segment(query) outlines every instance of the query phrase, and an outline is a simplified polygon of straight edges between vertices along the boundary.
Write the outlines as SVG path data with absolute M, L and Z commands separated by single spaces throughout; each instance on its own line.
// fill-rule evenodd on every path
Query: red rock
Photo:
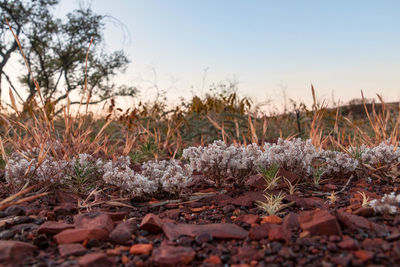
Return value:
M 88 229 L 99 228 L 106 230 L 107 232 L 111 232 L 114 228 L 114 223 L 110 216 L 106 213 L 96 212 L 92 212 L 88 213 L 81 214 L 74 216 L 74 218 L 75 228 L 84 228 Z
M 355 250 L 359 248 L 359 246 L 358 241 L 351 238 L 347 236 L 343 236 L 343 240 L 337 244 L 340 248 L 347 250 Z
M 340 266 L 349 266 L 349 264 L 353 257 L 351 254 L 346 254 L 342 253 L 340 254 L 335 256 L 331 256 L 331 259 L 332 263 L 336 264 Z
M 175 246 L 161 246 L 153 251 L 151 259 L 157 266 L 181 266 L 186 265 L 192 262 L 194 258 L 196 253 L 193 249 L 189 247 Z
M 37 247 L 28 243 L 17 241 L 13 241 L 9 240 L 5 241 L 4 240 L 0 240 L 0 265 L 3 264 L 9 264 L 12 266 L 21 265 L 32 256 Z
M 269 230 L 268 235 L 268 239 L 271 241 L 286 241 L 286 242 L 290 241 L 292 234 L 289 230 L 284 229 L 282 226 L 277 226 L 279 227 L 274 227 Z
M 137 255 L 146 255 L 150 254 L 150 253 L 153 248 L 152 244 L 135 244 L 131 246 L 130 250 L 130 254 Z
M 259 218 L 259 216 L 254 214 L 242 214 L 244 215 L 240 215 L 237 219 L 236 217 L 235 222 L 238 221 L 240 221 L 248 224 L 251 225 L 255 223 L 256 223 Z
M 305 209 L 313 209 L 322 207 L 324 203 L 324 200 L 320 198 L 317 197 L 303 198 L 296 197 L 296 205 Z M 286 197 L 288 197 L 287 195 Z
M 128 213 L 129 212 L 104 212 L 109 215 L 111 219 L 115 222 L 115 221 L 119 221 L 123 220 L 127 217 Z
M 369 261 L 369 260 L 373 259 L 374 255 L 374 253 L 370 251 L 362 250 L 358 250 L 354 252 L 354 255 L 358 258 L 363 262 Z
M 253 202 L 252 198 L 250 196 L 244 195 L 239 197 L 231 201 L 231 204 L 239 206 L 250 207 L 252 206 Z
M 269 232 L 272 228 L 271 224 L 263 224 L 259 225 L 256 225 L 251 227 L 249 231 L 248 236 L 253 240 L 259 240 L 263 239 L 267 237 Z
M 80 244 L 59 244 L 58 247 L 59 252 L 62 257 L 75 256 L 79 256 L 85 254 L 86 250 L 86 248 Z
M 222 264 L 221 260 L 220 259 L 217 255 L 213 255 L 209 257 L 202 262 L 210 264 L 218 265 Z
M 143 218 L 139 227 L 142 229 L 147 231 L 151 233 L 157 233 L 162 231 L 163 221 L 156 215 L 149 213 Z
M 171 219 L 175 219 L 179 218 L 180 213 L 180 209 L 170 209 L 163 213 L 166 217 Z M 192 212 L 194 212 L 193 209 Z
M 299 228 L 300 227 L 298 218 L 299 216 L 299 215 L 293 212 L 291 212 L 285 216 L 282 223 L 282 227 L 285 229 L 291 230 L 295 230 Z
M 299 223 L 301 228 L 305 231 L 309 232 L 313 235 L 341 235 L 341 230 L 338 222 L 335 217 L 330 214 L 327 210 L 313 210 L 315 211 L 304 212 L 299 215 Z
M 263 175 L 258 174 L 257 175 L 253 175 L 247 178 L 245 182 L 246 185 L 255 189 L 262 190 L 264 190 L 265 189 L 267 185 L 265 179 L 261 176 Z
M 78 262 L 79 266 L 84 267 L 104 267 L 115 266 L 114 262 L 109 258 L 108 258 L 106 254 L 102 253 L 90 253 L 92 254 L 88 254 L 79 258 Z
M 226 239 L 245 239 L 247 236 L 247 231 L 237 225 L 233 224 L 223 224 L 225 223 L 217 224 L 196 225 L 192 224 L 174 224 L 168 222 L 163 225 L 163 230 L 165 234 L 169 240 L 176 240 L 179 236 L 184 235 L 192 237 L 202 234 L 206 233 L 210 234 L 213 238 Z
M 373 208 L 371 207 L 361 207 L 359 208 L 353 212 L 354 214 L 355 215 L 365 217 L 369 217 L 373 216 L 375 212 Z
M 68 224 L 64 222 L 52 221 L 47 221 L 41 225 L 40 226 L 38 229 L 38 234 L 46 233 L 47 234 L 56 234 L 65 230 L 74 228 L 74 225 L 72 224 Z
M 329 191 L 327 192 L 335 191 L 337 190 L 337 186 L 332 184 L 324 184 L 322 188 L 324 191 Z
M 72 211 L 76 209 L 76 204 L 70 203 L 63 203 L 63 204 L 54 208 L 53 211 L 57 217 L 59 216 L 63 216 L 72 215 Z
M 377 251 L 381 250 L 385 245 L 386 247 L 388 242 L 380 238 L 376 238 L 370 239 L 371 238 L 367 238 L 363 240 L 362 243 L 361 242 L 363 248 L 368 250 Z
M 111 241 L 118 244 L 124 244 L 130 240 L 132 236 L 132 235 L 137 229 L 136 221 L 131 220 L 120 223 L 117 226 L 109 235 Z
M 276 224 L 281 224 L 283 220 L 279 217 L 275 215 L 270 215 L 268 216 L 262 217 L 261 224 L 265 223 Z
M 249 262 L 254 259 L 260 259 L 260 258 L 257 252 L 259 251 L 247 245 L 243 245 L 245 246 L 239 248 L 238 251 L 237 255 L 234 255 L 232 258 L 233 262 L 237 262 L 242 261 Z
M 59 244 L 78 243 L 83 241 L 87 239 L 89 240 L 92 239 L 103 240 L 108 238 L 108 233 L 106 230 L 97 228 L 91 229 L 86 229 L 80 228 L 82 229 L 69 229 L 65 230 L 54 236 L 55 241 Z
M 360 228 L 366 230 L 370 230 L 374 231 L 379 235 L 383 236 L 388 235 L 389 231 L 387 227 L 383 225 L 379 225 L 375 223 L 371 222 L 367 219 L 363 217 L 351 214 L 346 212 L 342 210 L 338 210 L 337 212 L 337 216 L 338 220 L 342 223 L 348 228 L 352 230 L 356 230 Z

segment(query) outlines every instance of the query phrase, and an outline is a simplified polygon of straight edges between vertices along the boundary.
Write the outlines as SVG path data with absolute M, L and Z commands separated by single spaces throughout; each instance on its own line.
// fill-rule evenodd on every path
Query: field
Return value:
M 1 163 L 0 240 L 0 256 L 8 265 L 61 266 L 109 266 L 113 265 L 140 266 L 217 266 L 221 265 L 242 266 L 340 266 L 391 265 L 400 261 L 399 204 L 400 153 L 398 149 L 400 116 L 398 103 L 375 102 L 367 102 L 364 98 L 350 105 L 333 108 L 317 103 L 313 87 L 314 105 L 309 109 L 303 104 L 294 104 L 292 111 L 268 116 L 252 108 L 252 100 L 226 90 L 213 91 L 204 97 L 196 96 L 172 109 L 162 102 L 144 103 L 133 109 L 123 110 L 110 101 L 106 116 L 94 116 L 86 106 L 80 106 L 80 112 L 72 112 L 68 100 L 61 115 L 55 116 L 52 109 L 40 102 L 21 111 L 15 111 L 1 114 Z

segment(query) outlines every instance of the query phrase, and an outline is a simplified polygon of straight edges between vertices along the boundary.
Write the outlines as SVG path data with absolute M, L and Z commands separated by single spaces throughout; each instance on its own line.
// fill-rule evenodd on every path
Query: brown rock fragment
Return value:
M 109 258 L 108 258 L 106 254 L 102 253 L 92 253 L 81 257 L 78 261 L 79 266 L 84 267 L 106 267 L 115 266 L 114 262 Z
M 23 265 L 33 254 L 37 247 L 28 243 L 18 241 L 14 241 L 8 240 L 7 241 L 1 240 L 0 243 L 0 263 L 7 264 L 7 266 L 14 266 Z
M 308 231 L 312 235 L 342 235 L 341 230 L 338 222 L 335 217 L 330 214 L 327 210 L 313 210 L 315 211 L 304 212 L 299 215 L 299 222 L 300 226 L 304 231 Z
M 147 231 L 151 233 L 157 233 L 162 231 L 163 221 L 156 215 L 149 213 L 143 218 L 139 227 L 142 229 Z
M 88 229 L 99 228 L 106 230 L 107 232 L 111 232 L 114 228 L 114 223 L 109 214 L 100 212 L 92 212 L 88 213 L 85 213 L 77 215 L 74 218 L 75 227 L 78 228 L 84 228 Z
M 186 265 L 192 262 L 195 256 L 195 252 L 192 248 L 188 247 L 174 246 L 162 246 L 152 251 L 152 259 L 153 263 L 157 266 L 181 266 Z
M 87 239 L 89 240 L 92 239 L 103 240 L 108 238 L 108 232 L 103 229 L 95 228 L 93 229 L 69 229 L 65 230 L 54 236 L 55 241 L 59 244 L 78 243 L 83 241 Z

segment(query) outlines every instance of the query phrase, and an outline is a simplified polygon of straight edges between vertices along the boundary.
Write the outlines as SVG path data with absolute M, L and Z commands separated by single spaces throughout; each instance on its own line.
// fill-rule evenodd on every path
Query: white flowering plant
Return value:
M 244 184 L 245 178 L 252 174 L 256 173 L 257 169 L 256 163 L 262 152 L 258 145 L 254 144 L 243 146 L 226 145 L 223 141 L 218 140 L 205 147 L 189 147 L 183 151 L 183 158 L 189 160 L 191 167 L 195 170 L 203 173 L 209 178 L 214 181 L 217 187 L 221 187 L 224 182 L 225 178 L 232 177 L 234 180 L 235 184 L 240 186 Z
M 383 214 L 389 214 L 393 215 L 398 213 L 399 212 L 400 204 L 400 194 L 397 194 L 397 195 L 393 192 L 388 195 L 389 194 L 386 194 L 379 200 L 376 199 L 369 201 L 369 205 L 373 208 L 376 213 Z

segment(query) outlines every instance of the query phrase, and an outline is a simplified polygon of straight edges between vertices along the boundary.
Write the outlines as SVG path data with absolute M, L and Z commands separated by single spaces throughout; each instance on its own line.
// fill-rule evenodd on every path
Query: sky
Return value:
M 90 1 L 62 0 L 55 13 L 61 16 L 80 5 L 89 6 L 97 13 L 109 15 L 117 19 L 121 24 L 110 21 L 107 25 L 105 33 L 106 46 L 108 50 L 124 49 L 132 62 L 126 73 L 118 76 L 118 80 L 129 85 L 137 85 L 141 90 L 141 98 L 150 98 L 156 96 L 155 83 L 160 90 L 166 90 L 169 101 L 174 102 L 180 97 L 188 98 L 194 94 L 205 94 L 211 84 L 230 81 L 237 81 L 241 95 L 252 97 L 257 103 L 272 99 L 277 106 L 282 104 L 284 92 L 287 97 L 310 104 L 312 99 L 310 87 L 312 83 L 320 100 L 345 102 L 351 99 L 360 97 L 361 89 L 367 97 L 374 97 L 378 92 L 388 102 L 400 100 L 400 1 L 371 1 L 367 0 L 339 1 L 319 1 L 305 0 L 301 1 L 235 0 L 191 0 L 94 0 Z

